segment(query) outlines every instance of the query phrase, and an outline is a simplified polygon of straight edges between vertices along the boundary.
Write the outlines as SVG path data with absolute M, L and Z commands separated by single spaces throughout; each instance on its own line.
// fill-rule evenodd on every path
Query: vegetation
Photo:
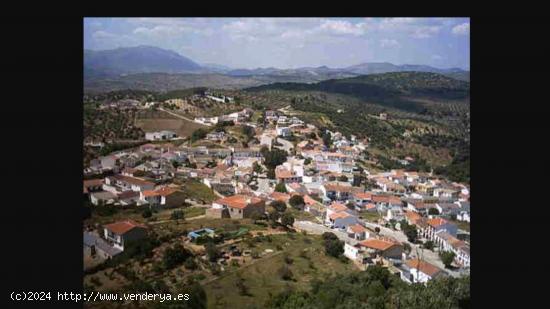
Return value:
M 261 150 L 262 154 L 264 158 L 264 165 L 265 165 L 270 169 L 275 169 L 276 166 L 280 165 L 286 161 L 288 154 L 286 151 L 274 148 L 275 149 L 269 150 L 268 149 L 268 148 L 264 146 Z
M 304 205 L 305 203 L 303 197 L 300 195 L 294 195 L 289 199 L 289 203 L 292 207 L 297 208 L 298 208 Z
M 449 268 L 453 262 L 455 257 L 455 253 L 451 251 L 443 251 L 445 252 L 440 252 L 439 257 L 440 255 L 441 260 L 447 269 L 448 268 Z
M 343 254 L 344 250 L 344 242 L 338 239 L 338 238 L 334 233 L 326 232 L 324 233 L 323 233 L 322 237 L 324 241 L 325 253 L 328 255 L 335 257 L 339 257 Z
M 292 227 L 293 224 L 295 220 L 293 215 L 289 212 L 285 212 L 281 217 L 281 224 L 284 226 L 288 227 Z
M 274 200 L 276 201 L 271 202 L 270 205 L 272 207 L 278 212 L 280 213 L 284 213 L 287 207 L 286 203 L 282 201 Z
M 470 277 L 456 278 L 443 278 L 430 281 L 427 285 L 419 284 L 408 285 L 397 276 L 391 275 L 387 269 L 380 266 L 371 266 L 365 271 L 342 276 L 335 276 L 323 281 L 313 281 L 309 292 L 292 290 L 288 289 L 277 295 L 267 302 L 266 307 L 271 308 L 396 308 L 470 308 Z
M 275 187 L 275 191 L 278 192 L 283 193 L 287 193 L 286 185 L 282 182 L 279 182 Z

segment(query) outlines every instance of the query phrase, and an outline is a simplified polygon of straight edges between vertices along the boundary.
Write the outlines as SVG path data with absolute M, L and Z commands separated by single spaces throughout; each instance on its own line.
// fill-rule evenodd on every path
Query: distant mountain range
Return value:
M 411 71 L 436 73 L 445 75 L 455 79 L 469 81 L 469 72 L 458 68 L 441 69 L 423 65 L 395 65 L 387 62 L 379 63 L 364 63 L 344 68 L 329 68 L 325 66 L 315 67 L 306 67 L 294 69 L 263 68 L 251 69 L 233 69 L 226 66 L 210 63 L 200 64 L 173 51 L 150 46 L 138 46 L 99 51 L 85 50 L 84 55 L 84 68 L 85 90 L 96 91 L 102 91 L 124 89 L 141 89 L 154 90 L 158 89 L 169 90 L 195 86 L 241 88 L 249 87 L 279 82 L 315 83 L 326 80 L 348 78 L 363 75 L 396 72 L 406 72 Z M 193 77 L 184 75 L 193 74 L 197 80 L 193 81 Z M 153 74 L 150 82 L 147 74 Z M 197 77 L 197 74 L 206 76 Z

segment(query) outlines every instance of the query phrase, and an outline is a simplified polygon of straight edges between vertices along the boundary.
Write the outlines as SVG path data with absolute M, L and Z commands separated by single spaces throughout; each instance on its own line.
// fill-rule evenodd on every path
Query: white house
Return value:
M 135 222 L 131 220 L 127 220 L 125 221 L 117 222 L 109 224 L 104 227 L 104 238 L 116 248 L 123 251 L 125 246 L 126 246 L 130 243 L 137 241 L 146 237 L 147 227 L 141 224 Z
M 169 140 L 177 137 L 176 133 L 172 131 L 162 130 L 164 131 L 154 132 L 146 132 L 145 137 L 146 140 L 154 141 L 159 140 Z
M 406 261 L 407 271 L 401 271 L 401 279 L 407 282 L 412 283 L 426 283 L 430 280 L 440 276 L 444 276 L 445 272 L 437 267 L 427 262 L 416 259 Z
M 277 126 L 276 128 L 276 132 L 278 136 L 287 137 L 291 135 L 291 131 L 289 127 L 281 127 Z

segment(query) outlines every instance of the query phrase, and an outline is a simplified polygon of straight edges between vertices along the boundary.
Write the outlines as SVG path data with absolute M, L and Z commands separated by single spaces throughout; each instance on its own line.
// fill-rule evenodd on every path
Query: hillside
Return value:
M 440 74 L 423 72 L 396 72 L 389 73 L 366 75 L 350 78 L 328 80 L 313 84 L 295 83 L 278 83 L 250 88 L 246 90 L 253 92 L 271 90 L 302 91 L 319 91 L 349 95 L 384 106 L 420 113 L 425 112 L 424 105 L 412 99 L 453 100 L 469 100 L 469 83 L 450 78 Z

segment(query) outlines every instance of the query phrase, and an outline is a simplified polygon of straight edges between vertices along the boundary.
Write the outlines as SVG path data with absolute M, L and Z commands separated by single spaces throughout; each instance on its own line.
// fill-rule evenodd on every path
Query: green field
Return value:
M 276 252 L 261 258 L 241 267 L 236 270 L 225 273 L 217 279 L 203 285 L 207 294 L 208 308 L 247 308 L 253 306 L 261 308 L 270 297 L 288 288 L 293 289 L 308 290 L 312 279 L 322 279 L 330 275 L 354 272 L 356 270 L 353 264 L 343 262 L 336 258 L 325 255 L 321 236 L 305 235 L 296 233 L 291 236 L 284 234 L 271 236 L 272 242 L 263 241 L 251 249 L 260 252 L 270 248 Z M 293 262 L 288 266 L 293 275 L 293 279 L 288 281 L 282 280 L 278 270 L 285 264 L 284 256 L 288 255 Z M 239 275 L 243 279 L 249 295 L 241 295 L 236 287 L 236 282 Z M 276 246 L 282 247 L 282 251 L 277 251 Z

